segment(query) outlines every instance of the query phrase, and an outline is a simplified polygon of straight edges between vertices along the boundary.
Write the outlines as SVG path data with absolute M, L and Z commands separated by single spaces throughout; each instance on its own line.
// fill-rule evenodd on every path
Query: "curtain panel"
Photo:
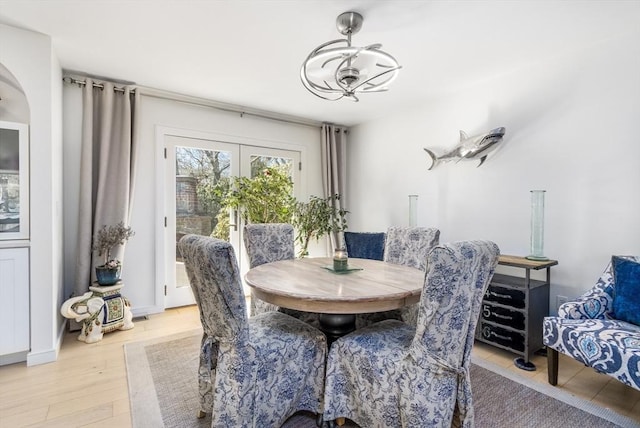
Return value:
M 323 177 L 323 190 L 326 197 L 336 194 L 341 194 L 341 200 L 345 199 L 346 191 L 346 155 L 347 129 L 329 124 L 322 124 L 322 145 L 321 150 Z
M 83 107 L 80 178 L 79 215 L 76 271 L 74 289 L 74 295 L 84 294 L 95 279 L 94 267 L 104 262 L 92 248 L 94 233 L 104 225 L 112 225 L 122 222 L 129 224 L 135 176 L 136 144 L 134 136 L 136 109 L 139 104 L 139 93 L 131 86 L 115 89 L 113 83 L 100 81 L 102 88 L 94 86 L 94 80 L 87 78 L 83 90 Z M 112 252 L 113 257 L 122 260 L 124 253 L 124 245 Z
M 346 128 L 324 123 L 321 129 L 321 152 L 322 176 L 324 196 L 328 197 L 335 194 L 340 194 L 340 200 L 334 202 L 334 209 L 345 209 L 346 193 L 346 148 L 348 131 Z M 333 235 L 332 239 L 336 242 L 337 237 Z

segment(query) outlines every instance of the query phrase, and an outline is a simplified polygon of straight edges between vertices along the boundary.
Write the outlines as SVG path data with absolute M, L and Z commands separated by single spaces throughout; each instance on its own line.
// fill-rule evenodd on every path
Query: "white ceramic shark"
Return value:
M 497 143 L 501 141 L 505 133 L 505 127 L 498 127 L 486 133 L 470 137 L 463 131 L 460 131 L 460 143 L 451 151 L 440 156 L 436 156 L 430 149 L 423 148 L 432 159 L 431 165 L 428 169 L 430 170 L 437 165 L 443 162 L 453 161 L 457 162 L 464 159 L 470 160 L 475 159 L 480 159 L 478 166 L 482 165 L 486 159 L 489 152 L 496 148 Z

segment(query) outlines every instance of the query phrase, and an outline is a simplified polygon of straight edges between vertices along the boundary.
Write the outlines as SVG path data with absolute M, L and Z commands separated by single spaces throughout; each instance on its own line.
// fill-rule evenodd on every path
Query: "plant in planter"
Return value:
M 339 193 L 326 198 L 322 198 L 311 196 L 309 202 L 296 202 L 292 221 L 293 225 L 297 230 L 297 239 L 301 246 L 298 257 L 304 257 L 308 255 L 308 245 L 311 239 L 319 240 L 323 236 L 327 234 L 332 234 L 332 238 L 334 242 L 334 248 L 337 249 L 342 246 L 340 237 L 342 232 L 347 229 L 346 215 L 348 211 L 336 208 L 334 203 L 340 199 Z
M 94 240 L 94 244 L 92 249 L 98 252 L 98 256 L 104 256 L 104 263 L 96 267 L 96 279 L 100 285 L 114 285 L 120 278 L 121 268 L 122 264 L 120 260 L 111 257 L 111 253 L 114 247 L 118 245 L 122 245 L 136 233 L 129 227 L 125 227 L 124 223 L 121 222 L 116 225 L 104 226 L 96 233 Z

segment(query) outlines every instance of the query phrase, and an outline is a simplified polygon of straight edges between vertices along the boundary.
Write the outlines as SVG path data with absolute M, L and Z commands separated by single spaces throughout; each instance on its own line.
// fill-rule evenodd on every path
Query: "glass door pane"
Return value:
M 192 139 L 172 136 L 167 138 L 167 162 L 173 166 L 171 177 L 173 183 L 170 187 L 172 195 L 166 195 L 170 206 L 167 210 L 170 214 L 167 219 L 167 231 L 171 245 L 167 252 L 169 263 L 167 275 L 168 279 L 165 307 L 181 306 L 194 303 L 182 257 L 177 247 L 177 243 L 185 234 L 194 234 L 217 237 L 229 241 L 233 238 L 229 233 L 230 221 L 227 210 L 221 208 L 216 195 L 216 189 L 227 182 L 231 176 L 237 174 L 238 145 L 208 140 Z M 231 241 L 237 251 L 238 243 Z
M 300 167 L 300 152 L 296 151 L 260 147 L 248 146 L 241 146 L 241 175 L 253 178 L 263 173 L 266 168 L 275 167 L 282 167 L 287 171 L 293 182 L 293 195 L 297 197 L 299 193 Z M 249 263 L 244 246 L 241 252 L 236 252 L 239 256 L 240 268 L 242 279 L 249 269 Z M 250 288 L 245 284 L 245 294 L 250 295 Z

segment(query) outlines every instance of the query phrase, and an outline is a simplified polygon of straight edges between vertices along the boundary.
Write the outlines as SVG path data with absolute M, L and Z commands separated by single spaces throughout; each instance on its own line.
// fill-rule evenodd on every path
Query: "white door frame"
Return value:
M 165 288 L 168 283 L 168 278 L 166 262 L 169 242 L 168 235 L 165 225 L 167 198 L 165 190 L 166 164 L 165 157 L 166 137 L 171 136 L 186 138 L 211 140 L 240 145 L 242 150 L 242 146 L 252 146 L 253 151 L 263 149 L 283 150 L 299 152 L 300 156 L 300 166 L 305 164 L 306 147 L 302 145 L 293 143 L 269 140 L 264 140 L 246 137 L 169 127 L 157 125 L 155 134 L 156 146 L 156 203 L 155 236 L 156 240 L 155 253 L 155 273 L 156 281 L 155 300 L 158 307 L 165 308 Z M 300 199 L 306 194 L 307 182 L 305 168 L 301 168 L 295 188 L 295 196 Z

